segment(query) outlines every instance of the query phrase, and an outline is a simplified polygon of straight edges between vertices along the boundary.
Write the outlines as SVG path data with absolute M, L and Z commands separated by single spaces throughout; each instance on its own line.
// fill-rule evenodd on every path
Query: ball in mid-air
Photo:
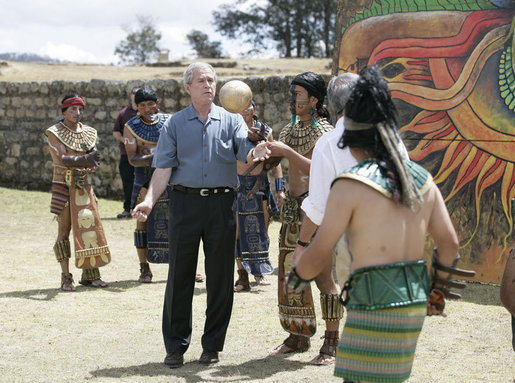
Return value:
M 220 91 L 219 97 L 221 105 L 228 111 L 232 113 L 239 113 L 243 111 L 248 108 L 251 104 L 252 98 L 252 92 L 250 88 L 247 84 L 242 81 L 238 80 L 231 80 L 223 85 Z

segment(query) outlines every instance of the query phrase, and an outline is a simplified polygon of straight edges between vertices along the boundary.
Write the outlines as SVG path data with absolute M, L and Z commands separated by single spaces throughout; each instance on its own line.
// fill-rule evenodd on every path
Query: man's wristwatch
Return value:
M 287 286 L 289 289 L 293 289 L 298 294 L 302 293 L 303 290 L 308 286 L 310 282 L 314 280 L 314 278 L 309 280 L 305 280 L 299 277 L 297 273 L 296 272 L 296 266 L 294 263 L 291 267 L 291 271 L 288 275 L 288 281 Z

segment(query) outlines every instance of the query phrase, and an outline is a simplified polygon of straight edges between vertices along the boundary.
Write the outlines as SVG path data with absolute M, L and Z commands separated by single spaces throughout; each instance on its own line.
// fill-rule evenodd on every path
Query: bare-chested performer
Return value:
M 316 321 L 312 294 L 309 288 L 304 290 L 302 294 L 285 294 L 284 277 L 289 271 L 294 251 L 298 243 L 306 247 L 307 243 L 299 242 L 300 225 L 302 220 L 302 213 L 300 208 L 302 201 L 308 194 L 309 186 L 310 159 L 316 142 L 325 133 L 333 129 L 327 119 L 329 115 L 327 110 L 323 105 L 326 94 L 326 85 L 324 79 L 318 74 L 311 72 L 306 72 L 296 76 L 291 83 L 291 91 L 290 107 L 293 121 L 280 132 L 279 142 L 274 142 L 270 144 L 271 155 L 287 158 L 289 162 L 287 195 L 281 207 L 281 219 L 282 223 L 279 246 L 279 279 L 278 293 L 280 321 L 283 327 L 290 335 L 282 344 L 274 349 L 272 353 L 304 352 L 310 347 L 310 337 L 316 332 Z M 330 300 L 329 305 L 322 305 L 322 313 L 328 331 L 338 331 L 338 327 L 334 328 L 334 319 L 340 319 L 342 315 L 342 308 L 338 301 L 337 290 L 333 280 L 332 288 L 321 290 L 323 300 Z M 337 334 L 335 338 L 325 338 L 324 343 L 331 342 L 336 345 Z
M 101 280 L 98 268 L 110 262 L 110 252 L 104 234 L 97 207 L 96 199 L 93 189 L 88 180 L 88 174 L 96 169 L 99 165 L 100 158 L 96 148 L 97 132 L 94 128 L 85 125 L 80 122 L 84 111 L 85 102 L 78 94 L 70 94 L 63 98 L 61 108 L 64 117 L 62 121 L 52 126 L 45 131 L 47 137 L 54 168 L 52 186 L 52 195 L 50 211 L 57 215 L 58 227 L 58 236 L 53 250 L 62 270 L 61 281 L 61 291 L 75 291 L 74 281 L 69 269 L 69 260 L 71 256 L 71 250 L 69 236 L 73 226 L 75 265 L 82 270 L 81 284 L 93 287 L 106 287 L 107 283 Z
M 238 277 L 234 288 L 236 292 L 251 290 L 248 273 L 252 274 L 258 285 L 270 285 L 263 275 L 272 273 L 274 269 L 269 259 L 269 246 L 268 229 L 270 218 L 269 208 L 274 197 L 270 189 L 270 183 L 268 179 L 268 172 L 263 163 L 255 165 L 237 161 L 237 168 L 239 184 L 237 195 L 237 225 L 236 258 Z M 240 113 L 246 122 L 249 132 L 249 139 L 254 142 L 265 141 L 274 142 L 271 127 L 259 120 L 255 114 L 256 105 L 253 99 L 251 105 L 245 110 Z M 277 204 L 280 205 L 285 197 L 281 165 L 279 164 L 271 169 L 275 182 L 275 187 L 277 194 Z
M 437 315 L 443 313 L 444 295 L 449 294 L 448 287 L 453 284 L 448 272 L 468 274 L 454 267 L 458 249 L 458 239 L 442 197 L 430 174 L 420 166 L 401 157 L 398 145 L 395 107 L 389 94 L 387 84 L 376 67 L 363 69 L 347 104 L 344 123 L 345 129 L 339 147 L 349 147 L 358 164 L 340 175 L 333 183 L 323 220 L 314 238 L 288 276 L 288 287 L 299 293 L 323 268 L 331 257 L 333 248 L 343 234 L 347 234 L 351 259 L 351 274 L 343 289 L 347 315 L 336 358 L 335 375 L 344 378 L 345 382 L 360 382 L 377 381 L 402 382 L 410 376 L 417 341 L 426 315 Z M 433 237 L 438 249 L 433 261 L 434 276 L 430 288 L 426 264 L 423 259 L 426 231 Z

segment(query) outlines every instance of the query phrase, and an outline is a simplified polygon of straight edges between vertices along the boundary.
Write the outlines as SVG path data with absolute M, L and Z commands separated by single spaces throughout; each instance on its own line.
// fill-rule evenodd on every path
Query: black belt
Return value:
M 181 185 L 173 185 L 173 190 L 175 190 L 189 194 L 196 194 L 204 197 L 215 194 L 220 194 L 227 193 L 231 191 L 235 191 L 233 189 L 228 187 L 206 188 L 195 188 L 185 187 Z

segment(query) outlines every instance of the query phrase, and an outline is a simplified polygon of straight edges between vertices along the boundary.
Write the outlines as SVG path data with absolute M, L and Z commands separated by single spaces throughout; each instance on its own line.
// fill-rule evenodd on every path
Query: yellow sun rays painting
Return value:
M 513 207 L 515 196 L 515 62 L 512 56 L 515 50 L 514 30 L 515 26 L 515 13 L 511 0 L 360 0 L 352 1 L 340 0 L 339 21 L 342 33 L 337 60 L 337 72 L 357 72 L 366 65 L 378 64 L 387 81 L 399 113 L 400 131 L 411 158 L 431 172 L 444 197 L 460 239 L 461 267 L 474 269 L 477 273 L 475 281 L 500 283 L 508 254 L 514 243 Z M 429 254 L 433 244 L 428 240 L 427 249 Z

